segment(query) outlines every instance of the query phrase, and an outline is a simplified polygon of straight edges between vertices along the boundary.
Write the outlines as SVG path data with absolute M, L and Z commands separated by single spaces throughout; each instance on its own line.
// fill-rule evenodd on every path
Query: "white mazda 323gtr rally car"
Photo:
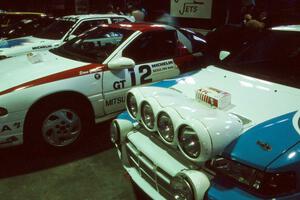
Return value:
M 119 24 L 103 25 L 87 32 L 59 47 L 49 51 L 37 52 L 6 59 L 0 61 L 0 143 L 1 147 L 21 144 L 24 138 L 25 143 L 45 144 L 50 147 L 66 147 L 76 143 L 83 135 L 92 122 L 101 122 L 114 116 L 124 108 L 125 92 L 132 86 L 149 83 L 176 76 L 182 72 L 198 68 L 206 45 L 205 41 L 197 34 L 185 29 L 176 29 L 170 26 L 151 24 L 140 24 L 123 23 Z
M 133 18 L 127 16 L 111 14 L 92 14 L 90 15 L 77 15 L 65 16 L 58 19 L 39 33 L 33 36 L 22 37 L 14 39 L 6 40 L 0 40 L 0 59 L 11 57 L 27 53 L 55 48 L 59 46 L 91 28 L 101 24 L 107 24 L 123 22 L 134 22 Z

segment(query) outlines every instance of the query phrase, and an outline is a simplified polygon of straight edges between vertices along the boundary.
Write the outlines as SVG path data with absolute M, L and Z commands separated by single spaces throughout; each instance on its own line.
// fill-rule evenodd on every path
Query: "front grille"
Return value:
M 126 146 L 127 153 L 130 166 L 135 168 L 139 173 L 142 178 L 146 181 L 157 191 L 165 198 L 167 199 L 171 199 L 170 186 L 169 187 L 170 180 L 172 177 L 166 172 L 160 168 L 156 166 L 153 162 L 142 153 L 129 141 L 127 141 Z

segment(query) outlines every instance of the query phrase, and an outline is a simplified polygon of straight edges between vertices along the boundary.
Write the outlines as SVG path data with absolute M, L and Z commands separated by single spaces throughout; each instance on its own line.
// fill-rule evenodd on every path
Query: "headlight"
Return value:
M 215 159 L 211 161 L 211 167 L 218 175 L 225 176 L 236 182 L 241 185 L 245 186 L 251 191 L 260 195 L 271 197 L 276 197 L 282 195 L 286 195 L 286 194 L 295 192 L 296 188 L 296 174 L 293 172 L 288 172 L 270 173 L 262 171 L 228 159 L 220 157 Z
M 111 142 L 115 144 L 118 144 L 120 140 L 120 129 L 118 125 L 117 121 L 113 120 L 115 121 L 112 121 L 110 128 L 110 134 Z
M 154 127 L 154 121 L 155 123 L 154 114 L 152 108 L 150 104 L 146 102 L 143 102 L 141 108 L 141 114 L 142 120 L 145 126 L 149 129 L 153 129 Z
M 183 175 L 176 175 L 171 181 L 170 186 L 172 191 L 173 199 L 176 200 L 192 200 L 194 196 L 192 188 L 188 181 Z
M 170 117 L 167 113 L 163 112 L 162 112 L 158 115 L 157 124 L 158 130 L 162 138 L 166 140 L 168 142 L 172 142 L 174 139 L 174 129 L 172 121 Z
M 135 97 L 132 93 L 128 93 L 127 96 L 127 105 L 126 105 L 128 110 L 132 117 L 136 118 L 138 111 L 138 107 L 137 102 Z
M 197 133 L 190 127 L 186 125 L 182 127 L 179 130 L 178 138 L 179 144 L 181 148 L 185 154 L 192 158 L 198 158 L 201 152 L 201 147 Z

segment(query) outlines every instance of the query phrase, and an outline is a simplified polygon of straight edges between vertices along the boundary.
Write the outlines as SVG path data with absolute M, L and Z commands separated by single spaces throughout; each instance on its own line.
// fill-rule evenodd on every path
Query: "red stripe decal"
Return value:
M 108 70 L 107 69 L 107 67 L 103 65 L 97 64 L 90 64 L 77 68 L 68 70 L 54 74 L 27 82 L 11 88 L 5 90 L 0 92 L 0 96 L 17 90 L 21 90 L 32 87 L 52 82 L 70 78 L 86 75 L 104 71 Z

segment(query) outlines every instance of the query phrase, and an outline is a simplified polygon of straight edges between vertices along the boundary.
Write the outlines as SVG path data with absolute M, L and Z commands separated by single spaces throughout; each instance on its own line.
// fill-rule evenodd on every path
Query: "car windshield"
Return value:
M 235 52 L 223 61 L 223 67 L 232 71 L 270 81 L 300 88 L 300 78 L 299 80 L 300 72 L 300 32 L 292 31 L 276 31 L 267 31 L 256 41 Z
M 55 20 L 48 18 L 41 18 L 39 19 L 24 19 L 19 22 L 15 23 L 15 24 L 10 26 L 3 29 L 2 34 L 7 34 L 8 36 L 21 34 L 24 33 L 33 33 L 37 27 L 38 28 L 40 29 L 45 27 L 52 23 Z M 1 36 L 1 32 L 0 34 Z
M 42 31 L 34 36 L 38 38 L 49 39 L 58 40 L 62 39 L 65 35 L 75 23 L 75 21 L 67 20 L 62 20 L 62 19 L 56 21 L 47 27 Z
M 101 63 L 119 46 L 134 32 L 129 30 L 123 29 L 118 29 L 106 28 L 100 27 L 102 28 L 97 28 L 87 32 L 61 46 L 61 47 L 52 50 L 50 51 L 54 53 L 64 57 L 85 62 L 90 62 Z

